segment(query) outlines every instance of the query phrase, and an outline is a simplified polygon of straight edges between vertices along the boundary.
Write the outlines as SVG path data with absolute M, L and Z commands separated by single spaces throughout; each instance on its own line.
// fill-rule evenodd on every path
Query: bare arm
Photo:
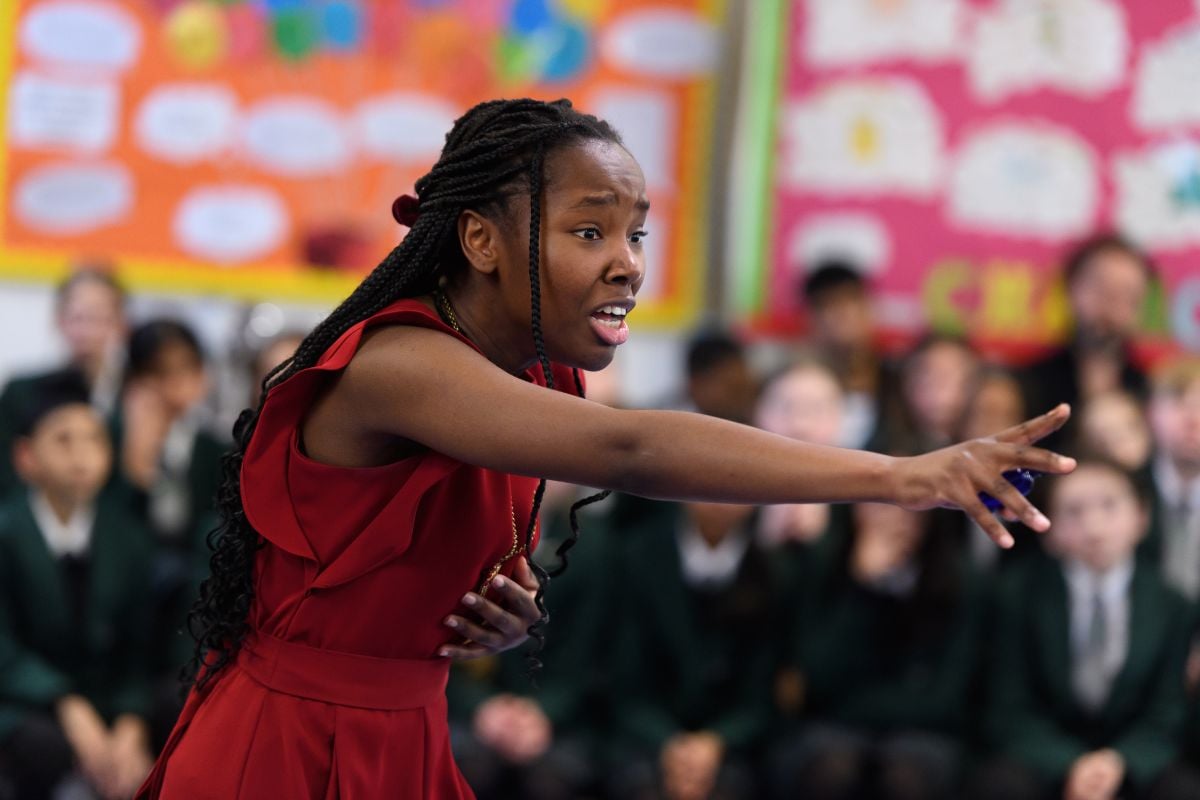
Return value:
M 908 460 L 803 443 L 730 422 L 683 412 L 617 410 L 535 386 L 508 374 L 459 341 L 433 330 L 399 326 L 376 331 L 351 361 L 337 389 L 363 431 L 400 435 L 463 461 L 496 470 L 618 490 L 655 498 L 765 504 L 838 501 L 881 501 L 917 508 L 948 506 L 963 508 L 1003 545 L 1010 536 L 977 499 L 980 491 L 990 492 L 1030 526 L 1043 531 L 1049 523 L 1000 476 L 1003 471 L 1023 466 L 1046 472 L 1068 472 L 1074 463 L 1027 445 L 1060 426 L 1070 414 L 1065 407 L 990 440 L 979 440 Z

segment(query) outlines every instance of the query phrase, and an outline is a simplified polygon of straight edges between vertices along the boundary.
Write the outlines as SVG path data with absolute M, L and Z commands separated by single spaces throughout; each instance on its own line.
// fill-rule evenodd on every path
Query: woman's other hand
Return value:
M 517 647 L 528 639 L 528 629 L 541 618 L 534 599 L 537 591 L 537 581 L 524 557 L 518 557 L 512 578 L 497 576 L 492 582 L 486 598 L 472 592 L 463 597 L 463 605 L 480 619 L 474 621 L 461 614 L 451 614 L 445 621 L 446 625 L 465 638 L 462 644 L 446 644 L 439 649 L 439 655 L 459 660 L 466 660 L 499 653 Z
M 896 472 L 898 483 L 895 495 L 897 504 L 912 510 L 940 507 L 961 508 L 1001 547 L 1012 547 L 1012 536 L 982 502 L 979 495 L 984 492 L 1002 503 L 1004 516 L 1011 520 L 1019 520 L 1034 531 L 1043 532 L 1049 529 L 1051 522 L 1002 476 L 1007 471 L 1024 468 L 1044 473 L 1062 474 L 1073 471 L 1075 460 L 1030 445 L 1063 426 L 1070 416 L 1070 407 L 1062 404 L 1049 412 L 991 437 L 969 441 L 920 456 L 902 459 Z

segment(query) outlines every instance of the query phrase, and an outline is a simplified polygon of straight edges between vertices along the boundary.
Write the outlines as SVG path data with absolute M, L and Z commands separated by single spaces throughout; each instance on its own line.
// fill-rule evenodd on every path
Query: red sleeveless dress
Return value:
M 298 428 L 316 393 L 351 360 L 367 327 L 385 324 L 419 325 L 462 338 L 420 301 L 405 298 L 346 331 L 315 364 L 271 389 L 243 460 L 240 489 L 247 518 L 266 541 L 255 557 L 255 597 L 249 615 L 251 629 L 235 660 L 200 692 L 193 690 L 165 748 L 136 798 L 247 800 L 278 798 L 457 800 L 474 797 L 452 759 L 444 694 L 449 662 L 435 653 L 455 636 L 442 622 L 511 550 L 513 508 L 521 537 L 526 531 L 536 480 L 480 468 L 432 451 L 379 467 L 350 468 L 325 465 L 304 456 L 298 445 Z M 554 366 L 555 386 L 574 392 L 570 369 Z M 544 386 L 539 367 L 523 377 Z

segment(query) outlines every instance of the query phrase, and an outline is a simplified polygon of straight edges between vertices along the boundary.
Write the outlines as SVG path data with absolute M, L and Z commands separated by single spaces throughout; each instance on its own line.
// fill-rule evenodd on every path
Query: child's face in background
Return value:
M 872 342 L 872 321 L 870 300 L 862 289 L 850 286 L 829 290 L 819 301 L 811 304 L 809 310 L 813 338 L 823 346 L 843 351 L 848 351 L 869 347 Z
M 981 382 L 969 403 L 963 427 L 962 438 L 972 439 L 988 437 L 1021 423 L 1025 418 L 1024 401 L 1017 381 L 1009 376 L 992 376 Z
M 885 540 L 893 547 L 904 552 L 907 557 L 912 557 L 923 542 L 926 530 L 927 513 L 923 512 L 914 512 L 892 505 L 872 503 L 862 503 L 854 505 L 853 512 L 857 540 L 860 544 L 868 540 L 877 539 Z
M 1156 446 L 1173 461 L 1194 470 L 1200 469 L 1200 379 L 1192 381 L 1182 393 L 1177 395 L 1161 392 L 1153 398 L 1150 408 L 1150 419 Z
M 79 504 L 91 502 L 107 480 L 112 463 L 111 447 L 107 431 L 99 414 L 87 404 L 73 404 L 56 409 L 48 414 L 39 422 L 30 436 L 18 439 L 15 451 L 15 459 L 18 471 L 26 482 L 54 496 Z
M 57 324 L 66 343 L 72 361 L 79 363 L 98 361 L 106 357 L 110 349 L 116 347 L 125 335 L 125 319 L 120 297 L 111 287 L 97 281 L 84 280 L 72 287 L 57 311 Z
M 155 357 L 151 371 L 145 377 L 146 384 L 158 393 L 172 415 L 181 415 L 204 400 L 208 387 L 207 374 L 202 362 L 193 349 L 181 342 L 167 342 Z
M 1081 420 L 1081 436 L 1102 454 L 1131 471 L 1139 469 L 1145 465 L 1151 453 L 1151 438 L 1148 424 L 1140 406 L 1133 397 L 1120 393 L 1110 393 L 1090 400 L 1085 406 Z
M 905 399 L 919 426 L 941 435 L 951 435 L 957 428 L 970 401 L 977 365 L 974 355 L 963 346 L 948 341 L 931 345 L 913 360 L 904 381 Z
M 835 376 L 819 367 L 798 367 L 773 380 L 765 389 L 757 407 L 757 425 L 766 431 L 802 441 L 825 445 L 836 445 L 839 441 L 843 418 L 843 394 Z
M 752 412 L 756 390 L 755 378 L 745 359 L 738 357 L 728 359 L 713 365 L 703 373 L 692 377 L 688 382 L 688 393 L 692 402 L 701 413 L 737 422 L 748 422 Z
M 1079 560 L 1095 572 L 1104 573 L 1131 557 L 1148 526 L 1148 515 L 1127 478 L 1108 466 L 1084 463 L 1073 473 L 1056 478 L 1053 486 L 1049 511 L 1055 525 L 1051 532 L 1052 548 L 1057 554 Z

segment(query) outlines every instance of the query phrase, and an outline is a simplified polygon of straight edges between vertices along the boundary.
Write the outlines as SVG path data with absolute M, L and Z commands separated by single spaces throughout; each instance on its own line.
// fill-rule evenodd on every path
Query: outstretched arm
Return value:
M 977 498 L 984 491 L 999 499 L 1010 513 L 1038 531 L 1050 525 L 1000 474 L 1021 467 L 1052 473 L 1069 472 L 1075 462 L 1029 445 L 1064 424 L 1070 413 L 1066 406 L 989 439 L 972 441 L 914 458 L 899 458 L 804 443 L 719 419 L 682 412 L 617 410 L 530 384 L 505 372 L 456 339 L 429 329 L 396 326 L 373 331 L 345 371 L 336 390 L 343 408 L 354 409 L 354 425 L 365 434 L 392 434 L 412 440 L 466 462 L 497 470 L 619 490 L 652 498 L 764 504 L 777 503 L 876 501 L 894 503 L 913 509 L 941 506 L 963 508 L 1001 545 L 1011 544 L 1011 536 Z

